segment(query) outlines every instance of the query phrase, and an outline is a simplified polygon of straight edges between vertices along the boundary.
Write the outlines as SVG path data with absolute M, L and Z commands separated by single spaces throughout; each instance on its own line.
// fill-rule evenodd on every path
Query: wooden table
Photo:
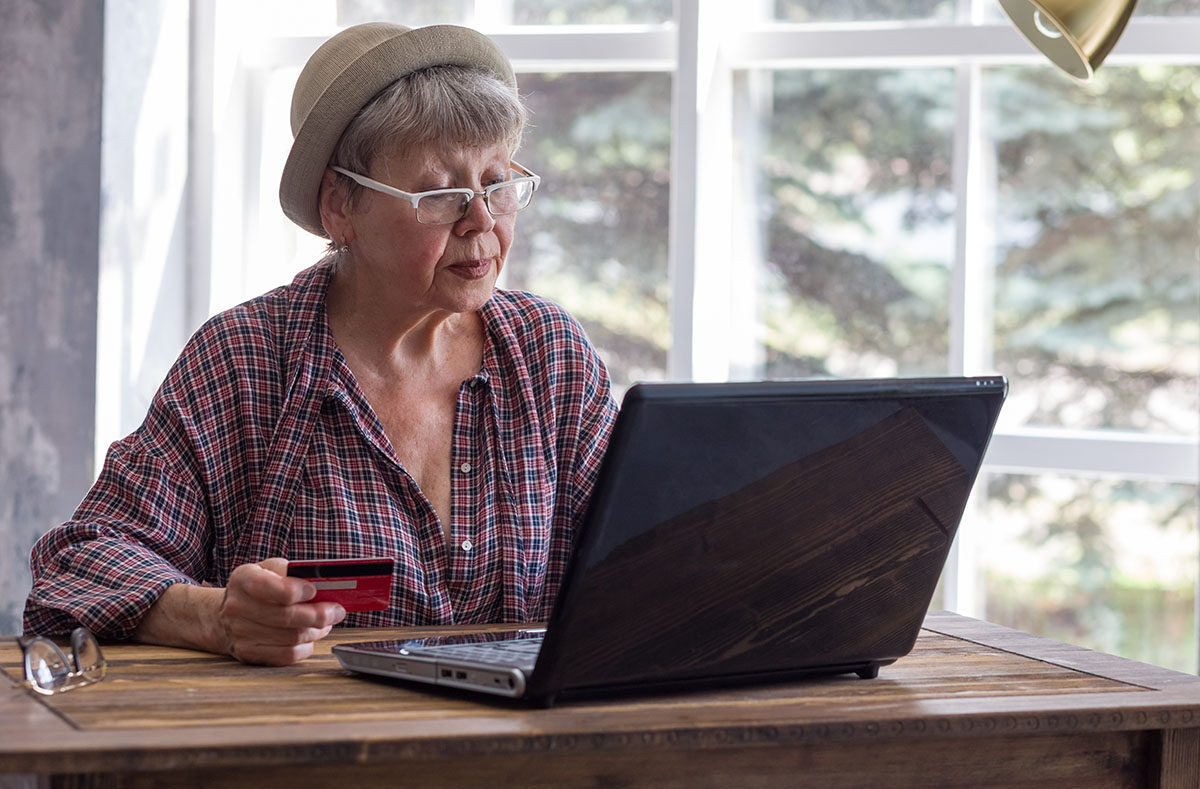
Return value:
M 106 646 L 110 672 L 104 682 L 47 699 L 0 680 L 0 786 L 5 774 L 52 775 L 56 784 L 98 786 L 313 785 L 532 786 L 652 784 L 662 786 L 1015 786 L 1200 786 L 1200 679 L 1051 641 L 952 614 L 930 614 L 914 651 L 872 680 L 844 677 L 693 693 L 570 703 L 547 710 L 526 709 L 504 702 L 483 702 L 348 676 L 329 653 L 330 643 L 394 636 L 397 631 L 342 630 L 325 640 L 313 658 L 290 668 L 246 667 L 224 658 L 182 650 L 122 644 Z M 19 649 L 9 639 L 0 641 L 0 665 L 10 681 L 19 675 Z

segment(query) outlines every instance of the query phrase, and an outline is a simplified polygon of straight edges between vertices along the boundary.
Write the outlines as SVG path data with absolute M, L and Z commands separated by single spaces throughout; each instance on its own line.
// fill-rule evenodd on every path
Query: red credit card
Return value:
M 317 588 L 317 593 L 310 602 L 328 601 L 340 603 L 347 612 L 381 610 L 389 607 L 394 569 L 394 560 L 389 557 L 307 560 L 288 561 L 287 576 L 305 578 Z

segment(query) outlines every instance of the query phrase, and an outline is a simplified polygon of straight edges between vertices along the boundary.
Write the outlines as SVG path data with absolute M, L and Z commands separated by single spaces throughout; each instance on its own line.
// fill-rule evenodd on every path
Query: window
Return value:
M 758 366 L 766 377 L 813 376 L 862 377 L 945 375 L 949 367 L 951 275 L 955 256 L 953 163 L 955 75 L 953 67 L 929 66 L 906 68 L 820 68 L 746 71 L 743 88 L 753 96 L 754 116 L 750 123 L 759 142 L 749 169 L 759 177 L 751 200 L 762 210 L 758 321 L 763 333 Z
M 196 9 L 195 41 L 211 43 L 212 84 L 194 102 L 204 134 L 193 140 L 193 172 L 212 173 L 193 187 L 211 209 L 208 240 L 195 247 L 196 312 L 207 315 L 282 282 L 318 258 L 322 244 L 286 223 L 274 192 L 290 140 L 286 119 L 292 84 L 307 55 L 333 30 L 365 19 L 472 24 L 493 35 L 513 60 L 535 117 L 521 159 L 546 179 L 532 209 L 522 216 L 504 285 L 536 290 L 563 303 L 579 317 L 608 360 L 619 389 L 638 379 L 917 375 L 1003 372 L 1013 388 L 935 605 L 1178 669 L 1197 670 L 1196 587 L 1200 565 L 1197 484 L 1200 473 L 1200 144 L 1200 4 L 1194 0 L 1143 0 L 1118 49 L 1086 87 L 1052 70 L 989 3 L 966 0 L 783 0 L 771 2 L 413 2 L 307 0 Z

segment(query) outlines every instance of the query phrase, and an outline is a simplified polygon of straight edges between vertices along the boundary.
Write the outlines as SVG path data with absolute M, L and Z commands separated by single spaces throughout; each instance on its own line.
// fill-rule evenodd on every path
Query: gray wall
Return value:
M 104 1 L 92 0 L 5 0 L 0 27 L 0 635 L 19 632 L 23 601 L 29 589 L 28 552 L 34 541 L 49 527 L 68 518 L 93 479 L 97 282 L 99 237 L 101 108 Z

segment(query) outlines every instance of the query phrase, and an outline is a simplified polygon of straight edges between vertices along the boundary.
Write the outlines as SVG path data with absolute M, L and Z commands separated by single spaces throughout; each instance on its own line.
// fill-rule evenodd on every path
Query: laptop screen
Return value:
M 780 382 L 638 386 L 627 395 L 530 690 L 547 694 L 569 689 L 849 667 L 890 662 L 911 650 L 970 493 L 1006 390 L 1003 378 Z

